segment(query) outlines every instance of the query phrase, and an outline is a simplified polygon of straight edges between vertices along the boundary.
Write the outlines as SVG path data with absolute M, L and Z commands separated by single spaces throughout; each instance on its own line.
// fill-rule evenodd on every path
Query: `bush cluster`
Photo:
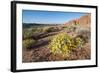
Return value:
M 25 39 L 27 40 L 23 40 L 22 45 L 23 43 L 23 48 L 25 49 L 29 49 L 33 47 L 33 45 L 37 42 L 33 39 Z
M 53 53 L 55 55 L 56 54 L 60 54 L 64 57 L 68 57 L 70 54 L 71 50 L 77 48 L 78 47 L 82 47 L 82 42 L 81 38 L 73 38 L 69 36 L 65 33 L 61 33 L 57 35 L 52 38 L 50 43 L 49 46 L 51 53 Z
M 45 32 L 49 32 L 47 33 L 51 32 L 54 32 L 60 30 L 56 27 L 44 27 L 43 30 Z
M 23 30 L 23 39 L 28 39 L 32 38 L 38 33 L 43 32 L 43 28 L 28 28 L 30 29 Z

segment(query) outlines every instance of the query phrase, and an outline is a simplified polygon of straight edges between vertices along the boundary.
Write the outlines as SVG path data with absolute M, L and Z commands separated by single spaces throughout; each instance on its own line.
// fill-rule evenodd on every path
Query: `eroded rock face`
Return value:
M 79 24 L 85 26 L 89 26 L 87 25 L 91 24 L 91 14 L 88 14 L 79 18 Z
M 88 26 L 86 27 L 90 26 L 91 22 L 91 14 L 87 14 L 85 15 L 80 17 L 80 18 L 73 20 L 70 21 L 64 24 L 64 25 L 69 26 L 67 25 L 72 25 L 76 23 L 80 24 L 82 26 Z M 76 21 L 76 22 L 75 23 L 75 21 Z

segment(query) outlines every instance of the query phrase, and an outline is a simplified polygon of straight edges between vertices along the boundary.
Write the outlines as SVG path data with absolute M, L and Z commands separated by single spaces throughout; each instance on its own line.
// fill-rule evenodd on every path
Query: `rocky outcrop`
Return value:
M 80 17 L 80 18 L 72 20 L 64 24 L 65 25 L 67 26 L 72 25 L 77 23 L 81 25 L 82 26 L 89 26 L 91 23 L 91 14 L 87 14 L 85 15 Z

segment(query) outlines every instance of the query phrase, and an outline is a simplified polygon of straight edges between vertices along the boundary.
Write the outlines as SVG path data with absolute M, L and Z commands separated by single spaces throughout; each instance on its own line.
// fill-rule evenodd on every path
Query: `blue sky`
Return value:
M 25 23 L 42 23 L 55 24 L 53 23 L 58 24 L 62 24 L 67 22 L 73 19 L 79 18 L 80 17 L 86 14 L 87 13 L 70 12 L 66 12 L 54 11 L 45 11 L 31 10 L 23 10 L 22 15 L 22 20 L 23 18 L 22 22 Z

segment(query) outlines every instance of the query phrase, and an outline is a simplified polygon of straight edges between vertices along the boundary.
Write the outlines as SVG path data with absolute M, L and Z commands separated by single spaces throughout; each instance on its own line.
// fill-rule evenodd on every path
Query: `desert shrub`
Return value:
M 36 37 L 36 34 L 41 33 L 43 28 L 30 28 L 28 29 L 23 31 L 23 39 L 30 39 Z
M 49 47 L 52 54 L 53 52 L 54 56 L 56 54 L 60 54 L 64 57 L 68 57 L 73 49 L 79 48 L 80 47 L 81 48 L 83 44 L 83 40 L 82 39 L 78 37 L 79 38 L 73 38 L 69 36 L 65 33 L 61 33 L 53 37 L 53 39 L 51 39 L 51 41 L 49 45 Z
M 54 32 L 60 30 L 56 27 L 44 27 L 43 30 L 45 32 Z
M 74 42 L 73 40 L 75 46 L 78 48 L 82 48 L 84 43 L 84 41 L 79 37 L 73 38 Z
M 69 32 L 76 32 L 76 29 L 80 26 L 78 25 L 72 25 L 68 26 L 66 30 Z
M 24 32 L 23 37 L 23 39 L 27 39 L 32 37 L 32 33 L 30 32 Z
M 33 37 L 35 32 L 34 30 L 33 32 L 33 30 L 29 28 L 29 29 L 23 31 L 23 39 L 29 39 Z
M 61 28 L 66 29 L 68 28 L 68 26 L 64 26 Z
M 38 33 L 43 32 L 43 27 L 38 27 L 36 28 L 32 28 L 31 31 L 35 33 Z
M 25 39 L 27 40 L 23 40 L 22 45 L 23 43 L 23 47 L 24 49 L 28 49 L 32 48 L 32 46 L 37 42 L 33 39 Z
M 54 36 L 49 45 L 50 51 L 54 54 L 60 54 L 64 56 L 69 56 L 70 50 L 70 48 L 72 44 L 71 45 L 72 38 L 65 33 L 61 33 L 59 34 L 55 36 Z
M 86 43 L 90 40 L 91 36 L 91 34 L 90 30 L 89 30 L 85 28 L 80 28 L 79 30 L 78 28 L 77 35 L 76 37 L 80 37 L 84 42 L 85 43 Z

